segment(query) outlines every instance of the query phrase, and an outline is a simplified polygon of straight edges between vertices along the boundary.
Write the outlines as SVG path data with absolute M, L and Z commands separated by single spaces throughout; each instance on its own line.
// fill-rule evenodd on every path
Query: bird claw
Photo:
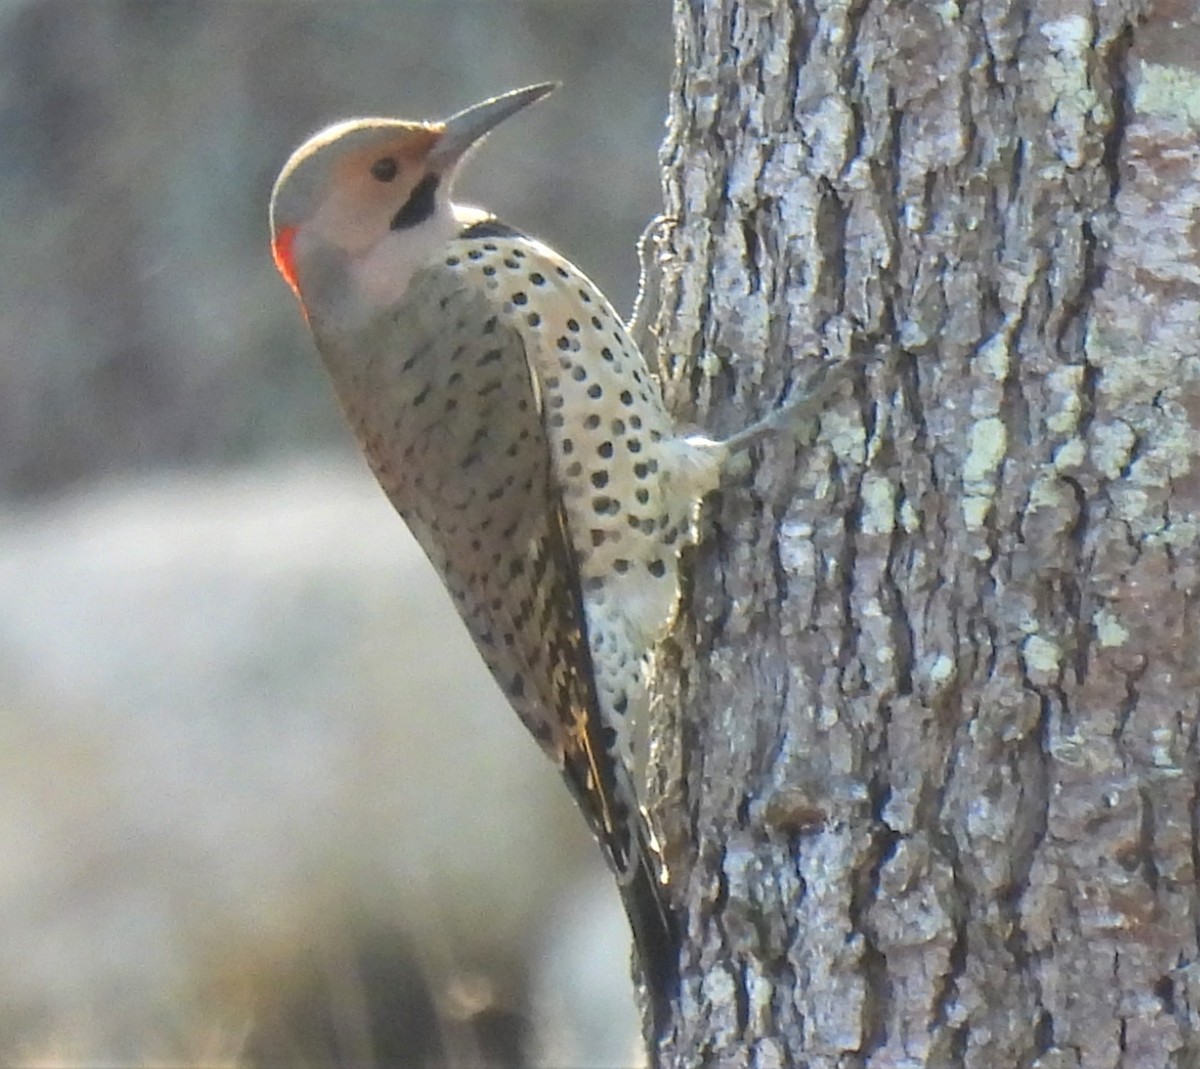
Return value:
M 829 400 L 843 383 L 850 381 L 852 374 L 860 370 L 864 362 L 861 358 L 849 358 L 835 365 L 824 364 L 809 381 L 803 394 L 787 401 L 781 406 L 749 427 L 733 435 L 723 443 L 732 463 L 727 469 L 734 474 L 742 466 L 736 459 L 765 438 L 779 434 L 797 437 L 803 425 L 818 417 L 826 407 Z

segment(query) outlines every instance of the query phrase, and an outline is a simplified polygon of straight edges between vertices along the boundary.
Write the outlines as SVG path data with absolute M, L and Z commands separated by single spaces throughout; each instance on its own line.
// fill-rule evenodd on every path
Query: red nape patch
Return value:
M 283 227 L 277 234 L 272 244 L 272 250 L 274 261 L 280 273 L 298 298 L 302 300 L 296 276 L 293 252 L 293 247 L 296 235 L 296 227 Z

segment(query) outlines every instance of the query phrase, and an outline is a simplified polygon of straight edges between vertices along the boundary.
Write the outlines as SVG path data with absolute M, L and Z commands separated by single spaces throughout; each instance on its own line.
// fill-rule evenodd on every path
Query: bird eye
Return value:
M 393 157 L 383 157 L 374 162 L 370 169 L 372 176 L 380 182 L 388 183 L 394 180 L 398 172 L 398 165 Z

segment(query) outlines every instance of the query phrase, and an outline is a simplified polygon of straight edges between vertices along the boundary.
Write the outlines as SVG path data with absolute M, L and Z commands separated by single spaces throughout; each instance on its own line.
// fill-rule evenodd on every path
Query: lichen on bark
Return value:
M 1200 12 L 1179 0 L 1118 4 L 1069 0 L 807 3 L 676 2 L 677 71 L 663 157 L 667 216 L 658 325 L 664 386 L 677 412 L 718 432 L 739 428 L 803 385 L 821 361 L 865 360 L 854 387 L 831 404 L 811 440 L 768 442 L 750 475 L 711 504 L 710 536 L 696 552 L 681 627 L 660 658 L 664 710 L 656 727 L 657 805 L 687 922 L 682 1001 L 662 1064 L 861 1066 L 1185 1066 L 1197 1060 L 1197 628 L 1200 306 Z

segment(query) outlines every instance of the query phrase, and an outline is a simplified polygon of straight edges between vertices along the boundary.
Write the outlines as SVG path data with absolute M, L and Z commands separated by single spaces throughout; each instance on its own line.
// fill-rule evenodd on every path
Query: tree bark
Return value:
M 654 802 L 686 931 L 681 1002 L 655 1058 L 666 1066 L 1159 1067 L 1200 1065 L 1197 866 L 1198 574 L 1200 366 L 1200 15 L 1192 0 L 951 0 L 947 3 L 676 0 L 676 75 L 663 157 L 668 225 L 662 242 L 659 329 L 664 387 L 676 412 L 717 433 L 737 431 L 828 362 L 865 359 L 852 388 L 830 405 L 810 441 L 773 440 L 757 453 L 754 471 L 714 501 L 677 633 L 660 656 Z

